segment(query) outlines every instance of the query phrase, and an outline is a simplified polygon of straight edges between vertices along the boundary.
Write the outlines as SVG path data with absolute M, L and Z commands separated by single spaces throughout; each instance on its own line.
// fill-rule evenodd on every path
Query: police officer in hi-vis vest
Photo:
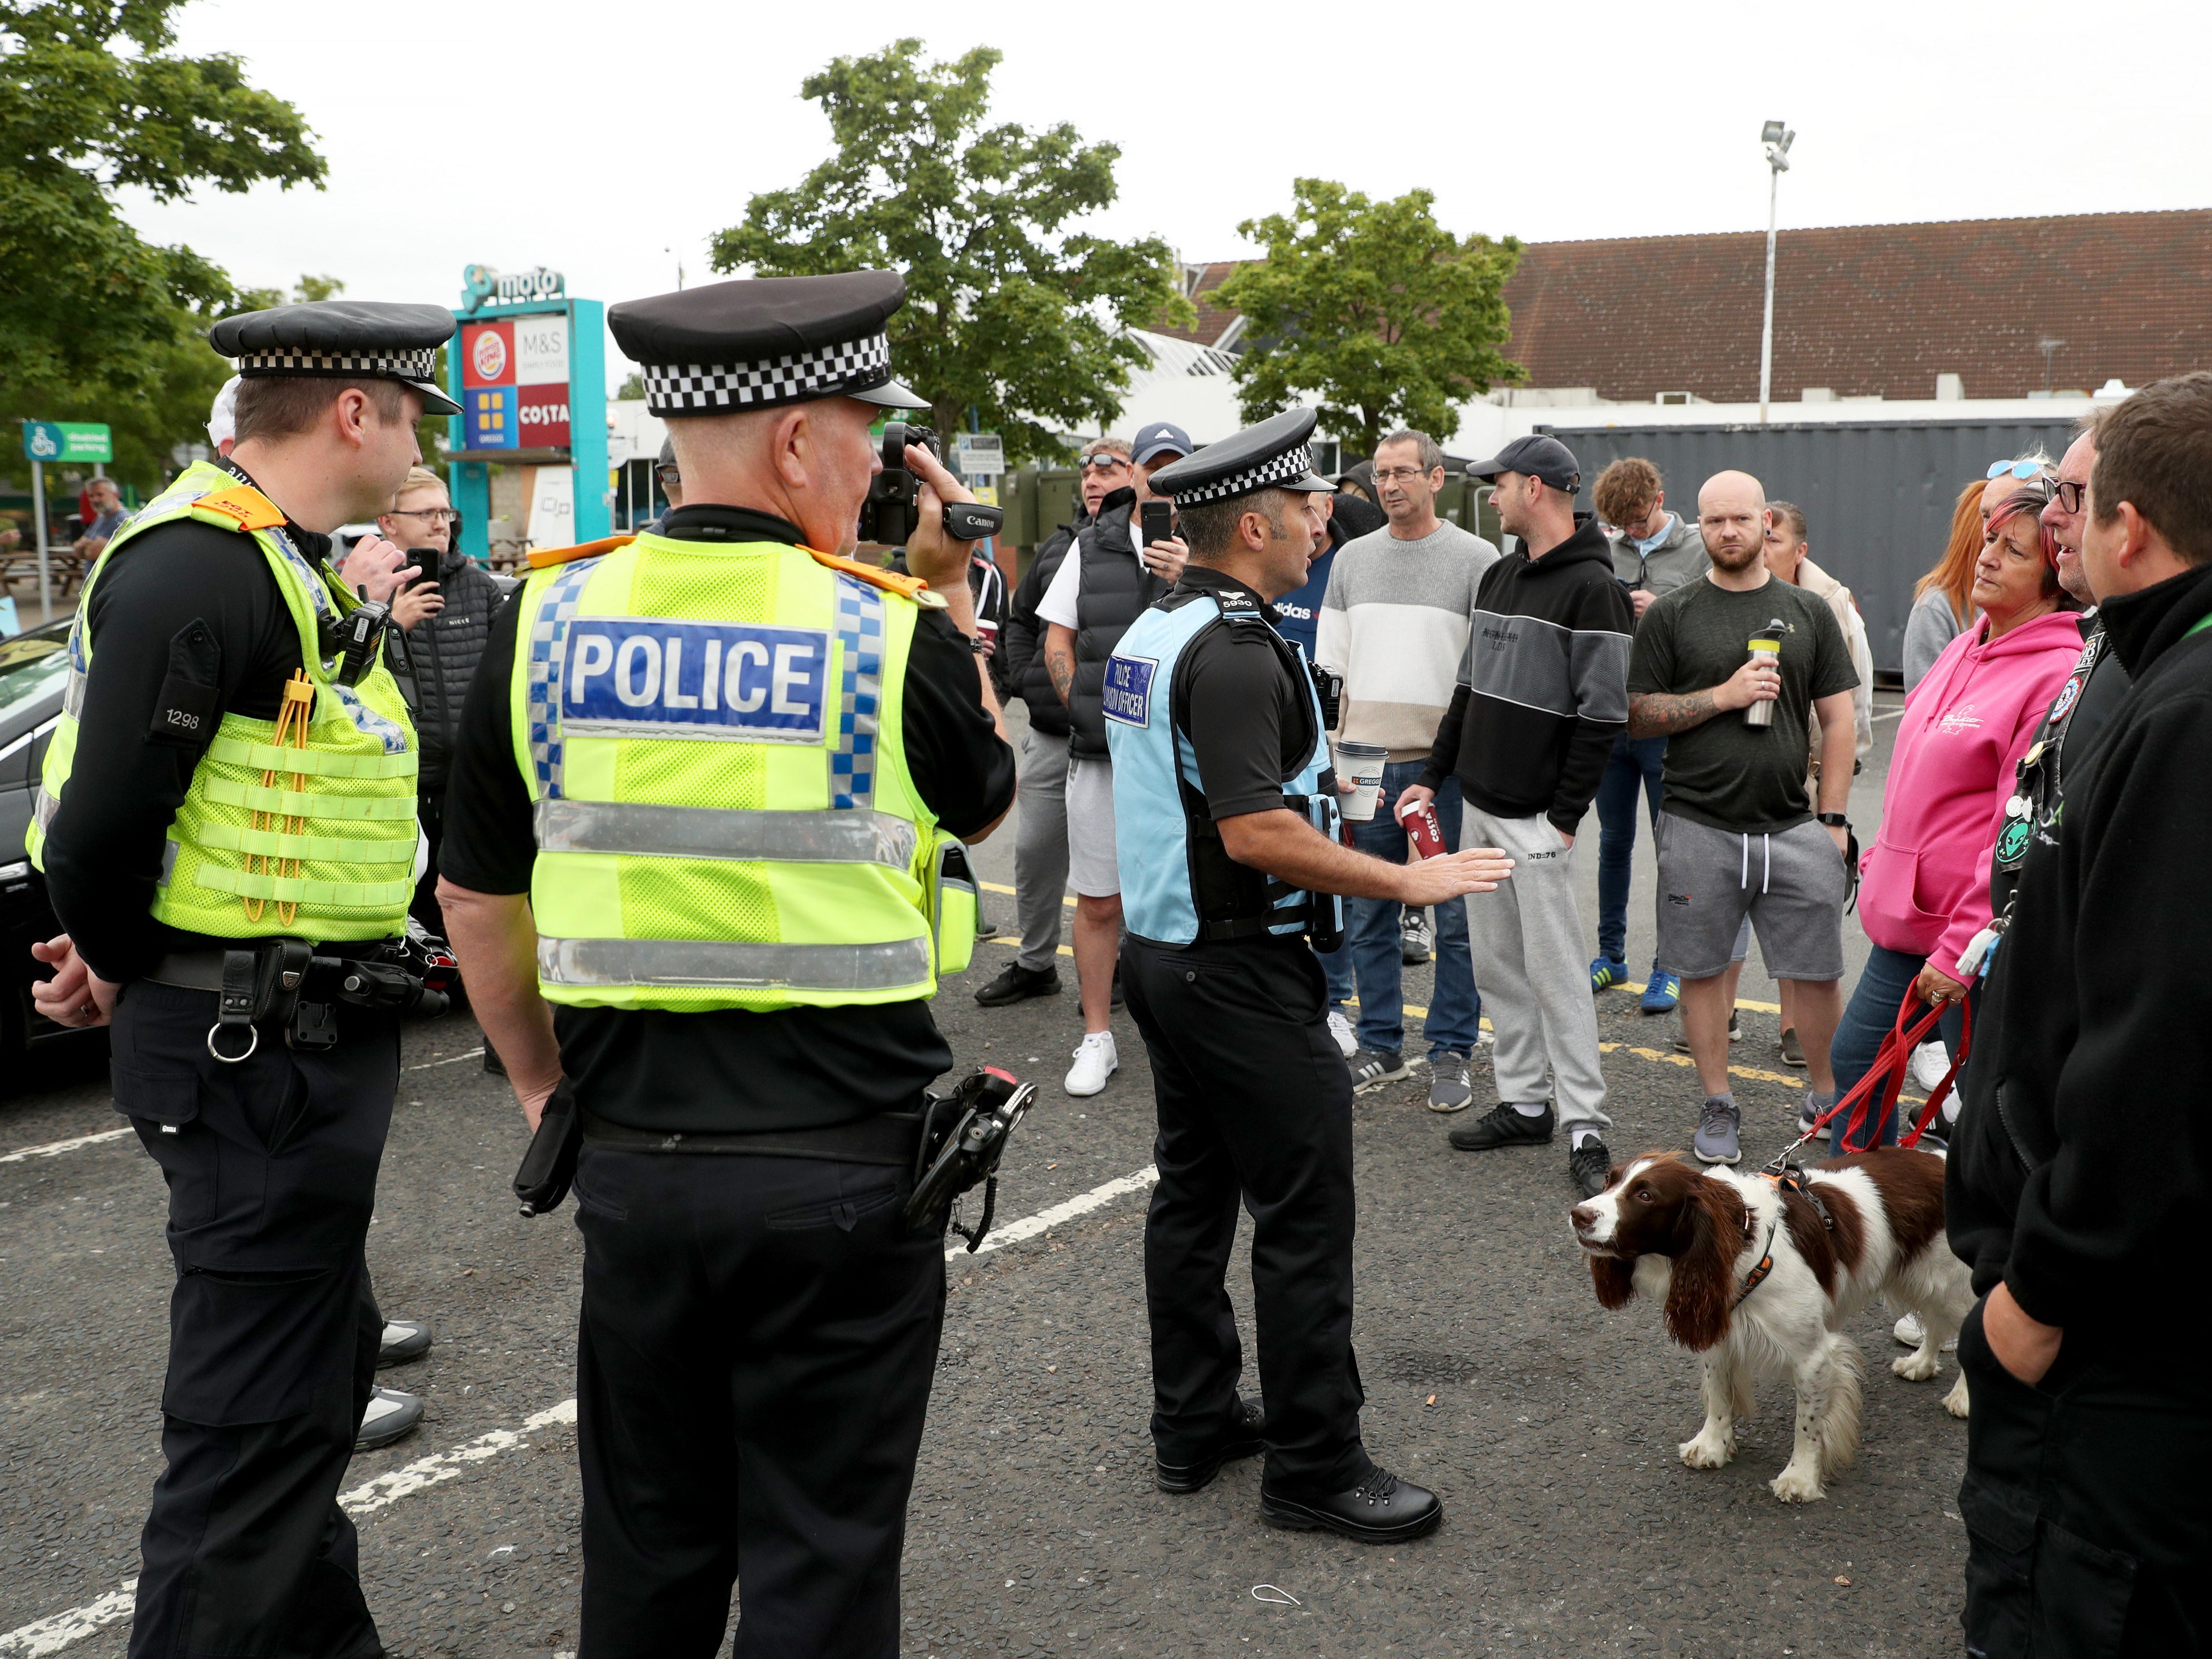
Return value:
M 942 1234 L 905 1224 L 923 1089 L 953 1060 L 926 1001 L 972 949 L 975 911 L 946 877 L 1011 807 L 1016 768 L 975 642 L 966 546 L 944 532 L 941 503 L 972 499 L 924 448 L 905 451 L 921 488 L 905 577 L 847 558 L 879 458 L 873 419 L 924 401 L 893 380 L 884 325 L 905 298 L 899 275 L 870 272 L 725 283 L 612 307 L 608 322 L 670 432 L 685 496 L 653 532 L 553 556 L 501 613 L 468 697 L 452 775 L 439 893 L 479 1018 L 533 1125 L 559 1085 L 573 1096 L 584 1136 L 574 1187 L 586 1249 L 577 1365 L 584 1577 L 580 1654 L 590 1659 L 705 1659 L 721 1650 L 735 1582 L 742 1583 L 738 1655 L 896 1655 L 903 1515 L 936 1361 L 945 1292 Z
M 459 410 L 432 383 L 434 353 L 453 329 L 440 307 L 332 301 L 249 313 L 216 325 L 210 345 L 239 361 L 235 449 L 222 462 L 194 464 L 117 532 L 87 581 L 69 643 L 72 672 L 27 841 L 68 933 L 35 951 L 58 971 L 34 992 L 40 1010 L 66 1025 L 112 1024 L 113 1100 L 161 1167 L 169 1191 L 168 1241 L 176 1264 L 160 1474 L 143 1534 L 131 1655 L 362 1656 L 381 1651 L 356 1578 L 356 1531 L 335 1502 L 371 1387 L 383 1323 L 370 1294 L 362 1252 L 396 1085 L 400 1012 L 421 988 L 401 951 L 416 857 L 415 736 L 375 628 L 403 556 L 379 542 L 360 556 L 377 571 L 366 603 L 329 568 L 330 532 L 386 510 L 418 456 L 416 422 Z
M 1176 586 L 1128 628 L 1108 664 L 1105 696 L 1127 934 L 1121 959 L 1127 1006 L 1143 1034 L 1156 1083 L 1158 1172 L 1145 1243 L 1152 1354 L 1157 1484 L 1170 1493 L 1200 1491 L 1228 1460 L 1267 1451 L 1261 1507 L 1269 1522 L 1384 1544 L 1420 1535 L 1442 1517 L 1437 1496 L 1376 1466 L 1360 1439 L 1362 1393 L 1352 1344 L 1353 1211 L 1351 1078 L 1327 1026 L 1324 975 L 1306 941 L 1341 936 L 1340 895 L 1434 906 L 1494 889 L 1512 865 L 1496 849 L 1472 849 L 1408 865 L 1387 863 L 1341 844 L 1323 709 L 1304 658 L 1270 623 L 1271 601 L 1300 586 L 1320 546 L 1305 496 L 1333 488 L 1310 471 L 1314 411 L 1293 409 L 1153 474 L 1152 489 L 1173 496 L 1190 558 Z M 1240 1400 L 1241 1351 L 1224 1280 L 1240 1200 L 1255 1218 L 1252 1262 L 1263 1404 Z

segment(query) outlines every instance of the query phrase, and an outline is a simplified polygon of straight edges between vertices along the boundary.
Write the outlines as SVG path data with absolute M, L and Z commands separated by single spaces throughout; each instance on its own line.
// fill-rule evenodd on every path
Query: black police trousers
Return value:
M 574 1188 L 586 1250 L 578 1357 L 578 1425 L 583 1495 L 581 1659 L 709 1659 L 721 1650 L 735 1583 L 743 1599 L 734 1659 L 893 1659 L 899 1650 L 899 1582 L 906 1509 L 934 1372 L 945 1303 L 943 1232 L 911 1235 L 900 1216 L 912 1175 L 893 1168 L 793 1158 L 618 1151 L 586 1143 Z
M 205 1040 L 216 1012 L 216 995 L 138 981 L 125 986 L 114 1012 L 112 1073 L 114 1099 L 162 1170 L 170 1194 L 167 1237 L 177 1270 L 163 1404 L 165 1459 L 143 1532 L 131 1659 L 352 1659 L 381 1651 L 357 1578 L 357 1536 L 336 1500 L 371 1389 L 382 1323 L 370 1293 L 363 1249 L 396 1086 L 398 1023 L 393 1015 L 343 1008 L 338 1045 L 320 1054 L 295 1054 L 265 1030 L 250 1059 L 232 1066 L 212 1058 Z
M 1144 1037 L 1156 1085 L 1158 1182 L 1146 1224 L 1145 1261 L 1155 1395 L 1152 1429 L 1158 1458 L 1171 1464 L 1198 1462 L 1235 1422 L 1242 1352 L 1225 1281 L 1240 1197 L 1254 1218 L 1252 1270 L 1268 1451 L 1263 1480 L 1270 1489 L 1325 1494 L 1353 1486 L 1372 1468 L 1359 1437 L 1362 1390 L 1351 1342 L 1354 1218 L 1351 1078 L 1327 1025 L 1323 971 L 1302 939 L 1163 948 L 1131 936 L 1121 954 L 1126 1002 Z
M 2212 1655 L 2212 1386 L 2185 1349 L 2151 1332 L 2125 1356 L 2088 1333 L 2068 1334 L 2050 1372 L 2031 1387 L 2003 1370 L 1988 1345 L 1978 1305 L 1962 1328 L 1958 1352 L 1972 1392 L 1966 1471 L 1959 1498 L 1969 1541 L 1963 1621 L 1967 1654 L 2000 1659 L 2183 1659 Z

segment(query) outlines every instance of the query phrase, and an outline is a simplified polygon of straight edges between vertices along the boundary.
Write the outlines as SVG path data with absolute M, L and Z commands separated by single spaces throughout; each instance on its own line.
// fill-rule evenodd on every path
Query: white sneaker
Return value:
M 1947 1047 L 1940 1041 L 1929 1041 L 1916 1047 L 1911 1057 L 1910 1069 L 1912 1080 L 1924 1092 L 1932 1091 L 1940 1085 L 1950 1067 L 1950 1060 Z
M 1118 1056 L 1115 1037 L 1110 1031 L 1086 1034 L 1073 1054 L 1074 1064 L 1067 1073 L 1064 1083 L 1065 1092 L 1073 1097 L 1089 1097 L 1102 1092 L 1112 1073 L 1118 1069 Z
M 1332 1008 L 1327 1017 L 1328 1028 L 1344 1057 L 1349 1059 L 1358 1048 L 1355 1030 L 1352 1023 L 1341 1009 Z
M 1899 1318 L 1893 1328 L 1893 1336 L 1899 1345 L 1917 1349 L 1924 1342 L 1925 1334 L 1924 1328 L 1917 1315 L 1908 1312 Z M 1942 1345 L 1942 1352 L 1955 1352 L 1958 1341 L 1955 1337 Z

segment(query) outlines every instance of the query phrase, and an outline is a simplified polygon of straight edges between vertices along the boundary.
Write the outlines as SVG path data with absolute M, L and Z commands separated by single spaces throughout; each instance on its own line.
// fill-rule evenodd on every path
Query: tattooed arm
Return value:
M 1064 625 L 1048 623 L 1044 653 L 1049 680 L 1063 704 L 1069 703 L 1075 666 L 1075 630 Z
M 1720 714 L 1748 707 L 1753 702 L 1775 700 L 1779 695 L 1779 675 L 1774 666 L 1747 663 L 1729 679 L 1712 688 L 1686 694 L 1632 692 L 1629 698 L 1628 734 L 1634 738 L 1668 736 L 1692 729 Z

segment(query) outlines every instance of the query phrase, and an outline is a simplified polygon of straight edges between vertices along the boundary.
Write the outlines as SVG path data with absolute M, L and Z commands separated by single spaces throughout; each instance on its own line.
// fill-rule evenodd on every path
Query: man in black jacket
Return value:
M 1626 681 L 1633 618 L 1628 595 L 1614 578 L 1609 545 L 1593 515 L 1573 511 L 1580 471 L 1574 455 L 1557 439 L 1536 434 L 1510 443 L 1495 460 L 1468 470 L 1469 477 L 1493 481 L 1501 526 L 1521 544 L 1485 572 L 1476 595 L 1466 659 L 1425 774 L 1400 799 L 1425 805 L 1448 775 L 1458 777 L 1464 797 L 1462 845 L 1501 847 L 1517 861 L 1514 883 L 1492 903 L 1468 908 L 1476 975 L 1493 1024 L 1499 1104 L 1479 1121 L 1450 1132 L 1449 1143 L 1464 1151 L 1549 1143 L 1560 1123 L 1570 1132 L 1569 1176 L 1582 1197 L 1601 1190 L 1608 1165 L 1598 1034 L 1572 859 L 1573 842 L 1628 713 Z
M 2002 1010 L 1996 1048 L 1976 1050 L 1946 1176 L 1948 1235 L 1984 1296 L 1959 1341 L 1972 1398 L 1962 1512 L 1970 1538 L 1965 1627 L 1970 1653 L 2124 1656 L 2205 1653 L 2212 1638 L 2212 1381 L 2186 1347 L 2196 1319 L 2189 1292 L 2212 1199 L 2212 996 L 2200 968 L 2206 918 L 2212 915 L 2212 373 L 2157 382 L 2112 410 L 2099 428 L 2081 554 L 2110 646 L 2135 682 L 2092 750 L 2068 768 L 2062 810 L 2030 842 L 1984 1001 Z
M 1126 440 L 1109 436 L 1086 446 L 1078 462 L 1081 507 L 1075 526 L 1062 525 L 1040 545 L 1011 598 L 999 651 L 999 678 L 1006 692 L 1027 704 L 1029 728 L 1021 745 L 1016 865 L 1016 910 L 1021 945 L 1014 961 L 975 994 L 985 1006 L 1002 1006 L 1061 990 L 1056 963 L 1069 862 L 1066 796 L 1070 711 L 1053 685 L 1042 647 L 1046 626 L 1037 610 L 1079 532 L 1091 523 L 1105 497 L 1131 483 L 1130 447 Z

